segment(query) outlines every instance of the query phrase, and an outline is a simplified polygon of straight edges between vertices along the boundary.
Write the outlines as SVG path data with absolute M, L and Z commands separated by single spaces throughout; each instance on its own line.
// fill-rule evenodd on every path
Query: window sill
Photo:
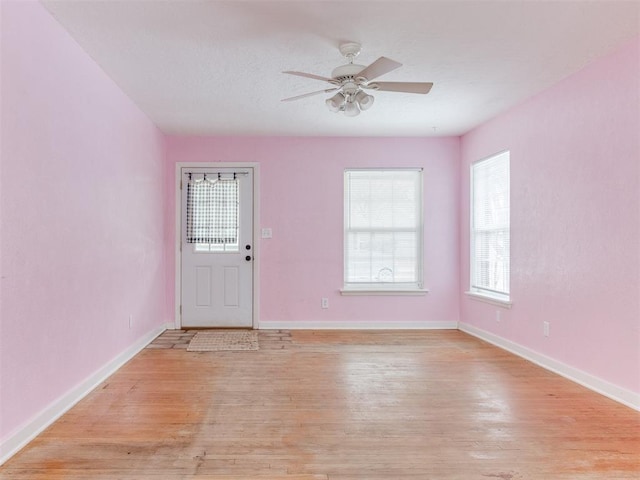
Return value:
M 506 308 L 511 308 L 512 304 L 511 300 L 506 300 L 493 297 L 485 295 L 470 291 L 466 291 L 465 294 L 471 298 L 471 299 L 479 301 Z
M 342 296 L 423 296 L 430 292 L 426 289 L 405 289 L 407 290 L 399 289 L 341 289 L 340 292 Z

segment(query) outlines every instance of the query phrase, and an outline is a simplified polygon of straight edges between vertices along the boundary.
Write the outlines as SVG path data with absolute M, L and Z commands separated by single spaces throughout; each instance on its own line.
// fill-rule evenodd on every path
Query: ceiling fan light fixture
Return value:
M 370 95 L 363 91 L 360 91 L 356 94 L 355 98 L 361 111 L 365 111 L 369 109 L 373 105 L 374 101 L 374 96 Z
M 344 115 L 350 117 L 354 117 L 360 114 L 360 109 L 356 103 L 352 101 L 348 101 L 345 105 L 344 110 Z
M 340 91 L 332 97 L 326 100 L 325 102 L 330 111 L 335 112 L 340 111 L 345 101 L 344 95 Z
M 399 68 L 402 64 L 383 56 L 367 66 L 355 64 L 354 60 L 360 52 L 361 46 L 356 42 L 343 42 L 339 48 L 341 54 L 348 60 L 347 64 L 336 67 L 332 72 L 331 77 L 326 77 L 310 73 L 295 71 L 283 71 L 287 74 L 327 82 L 331 86 L 323 90 L 312 92 L 283 99 L 283 101 L 290 101 L 305 98 L 319 94 L 339 91 L 325 102 L 328 109 L 333 112 L 344 112 L 345 116 L 353 117 L 371 108 L 375 98 L 362 89 L 377 91 L 422 94 L 429 93 L 434 83 L 428 82 L 408 82 L 386 81 L 380 82 L 375 79 Z

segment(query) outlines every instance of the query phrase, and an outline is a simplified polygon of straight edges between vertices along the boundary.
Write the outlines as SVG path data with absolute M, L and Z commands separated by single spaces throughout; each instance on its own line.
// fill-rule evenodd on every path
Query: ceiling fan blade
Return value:
M 385 57 L 381 57 L 358 73 L 356 77 L 363 77 L 370 81 L 378 77 L 394 70 L 402 66 L 402 64 L 400 63 Z
M 323 77 L 318 75 L 301 72 L 293 71 L 284 71 L 282 73 L 309 78 L 323 81 L 332 82 L 332 78 Z
M 430 82 L 374 82 L 371 86 L 375 90 L 379 91 L 402 92 L 407 93 L 428 94 L 434 84 Z
M 285 102 L 286 101 L 292 101 L 307 97 L 308 97 L 323 93 L 327 93 L 332 92 L 339 89 L 336 86 L 335 88 L 331 88 L 323 90 L 313 92 L 295 96 L 283 99 L 281 101 Z

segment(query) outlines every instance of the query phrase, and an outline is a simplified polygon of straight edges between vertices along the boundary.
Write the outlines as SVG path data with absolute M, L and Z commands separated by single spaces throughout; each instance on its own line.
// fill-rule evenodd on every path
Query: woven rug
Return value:
M 259 350 L 258 331 L 236 330 L 213 330 L 209 331 L 198 332 L 189 343 L 187 350 L 193 352 L 220 351 L 240 351 Z

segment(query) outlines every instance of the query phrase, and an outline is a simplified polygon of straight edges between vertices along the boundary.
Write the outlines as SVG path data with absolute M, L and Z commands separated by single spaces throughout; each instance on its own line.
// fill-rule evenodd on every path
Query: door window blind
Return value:
M 354 288 L 422 288 L 422 178 L 422 171 L 417 169 L 403 169 L 401 170 L 346 170 L 345 175 L 345 268 L 344 277 L 345 289 Z
M 473 292 L 509 299 L 510 265 L 510 183 L 509 152 L 505 152 L 472 165 L 472 198 L 471 233 L 471 288 Z

